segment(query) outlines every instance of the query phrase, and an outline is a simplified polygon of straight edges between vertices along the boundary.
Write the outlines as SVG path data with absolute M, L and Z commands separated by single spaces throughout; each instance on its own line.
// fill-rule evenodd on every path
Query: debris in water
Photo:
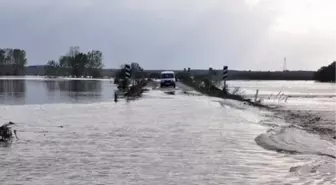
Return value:
M 171 95 L 175 95 L 175 91 L 168 91 L 164 93 Z
M 117 102 L 118 100 L 118 95 L 116 91 L 114 94 L 114 101 Z
M 290 172 L 297 172 L 299 170 L 300 166 L 294 166 L 296 167 L 291 167 L 289 171 Z
M 5 124 L 0 127 L 0 141 L 2 142 L 6 142 L 11 141 L 13 137 L 13 133 L 14 133 L 15 137 L 18 139 L 16 132 L 16 131 L 15 129 L 12 133 L 12 131 L 10 126 L 15 124 L 13 122 L 9 122 Z

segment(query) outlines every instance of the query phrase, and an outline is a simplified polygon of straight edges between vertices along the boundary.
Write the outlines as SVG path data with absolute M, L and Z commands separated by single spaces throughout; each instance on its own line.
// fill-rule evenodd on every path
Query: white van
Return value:
M 172 71 L 163 71 L 162 73 L 161 71 L 160 78 L 160 88 L 167 87 L 171 87 L 175 88 L 176 86 L 176 80 L 175 73 Z

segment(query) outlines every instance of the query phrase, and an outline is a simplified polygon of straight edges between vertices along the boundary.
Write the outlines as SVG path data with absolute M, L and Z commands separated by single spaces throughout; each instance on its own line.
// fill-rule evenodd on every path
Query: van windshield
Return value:
M 161 79 L 174 78 L 174 74 L 170 73 L 164 73 L 166 74 L 161 74 Z

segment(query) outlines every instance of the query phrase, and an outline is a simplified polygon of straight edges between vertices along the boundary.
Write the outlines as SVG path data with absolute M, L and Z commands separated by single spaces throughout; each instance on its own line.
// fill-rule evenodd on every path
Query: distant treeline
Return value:
M 315 74 L 311 71 L 262 71 L 240 71 L 242 72 L 229 73 L 228 79 L 235 80 L 313 80 L 313 75 Z
M 54 60 L 49 61 L 45 67 L 45 76 L 63 76 L 82 77 L 86 77 L 91 76 L 89 77 L 97 78 L 102 76 L 101 72 L 103 67 L 103 55 L 101 51 L 95 50 L 91 51 L 87 53 L 83 53 L 79 51 L 79 47 L 70 47 L 70 49 L 66 55 L 60 57 L 58 62 Z
M 13 49 L 8 48 L 4 49 L 0 49 L 0 75 L 20 75 L 24 74 L 24 68 L 27 62 L 26 56 L 26 52 L 24 50 L 18 49 Z
M 284 72 L 280 71 L 276 72 L 272 71 L 268 72 L 256 71 L 243 71 L 229 70 L 228 76 L 228 80 L 313 80 L 314 71 L 290 71 Z M 45 66 L 27 66 L 26 69 L 26 75 L 45 75 Z M 118 71 L 121 69 L 102 69 L 101 74 L 108 77 L 114 77 L 118 76 Z M 146 77 L 153 78 L 160 78 L 160 72 L 163 70 L 145 70 L 144 73 Z M 196 76 L 208 76 L 208 70 L 191 70 L 191 75 Z M 174 70 L 178 79 L 183 72 L 183 70 Z M 221 78 L 222 71 L 216 70 L 217 79 Z
M 79 47 L 70 47 L 69 51 L 64 56 L 60 56 L 59 61 L 53 60 L 48 61 L 46 65 L 42 66 L 31 66 L 25 67 L 27 63 L 26 52 L 20 49 L 0 49 L 0 75 L 33 75 L 60 76 L 85 77 L 89 76 L 95 78 L 106 76 L 111 77 L 116 77 L 118 69 L 103 69 L 103 55 L 101 51 L 93 50 L 87 53 L 80 52 Z M 335 62 L 334 62 L 328 66 L 323 67 L 316 72 L 310 71 L 243 71 L 229 70 L 228 75 L 228 80 L 314 80 L 324 82 L 335 82 Z M 150 78 L 160 78 L 160 70 L 145 70 L 143 75 Z M 194 76 L 204 75 L 208 75 L 208 70 L 195 70 L 191 69 L 190 74 Z M 219 78 L 223 71 L 220 70 L 213 70 Z M 176 73 L 183 72 L 183 70 L 177 70 Z
M 335 75 L 336 71 L 335 69 L 336 61 L 335 61 L 328 66 L 324 66 L 319 69 L 315 74 L 314 76 L 314 80 L 322 82 L 335 82 Z

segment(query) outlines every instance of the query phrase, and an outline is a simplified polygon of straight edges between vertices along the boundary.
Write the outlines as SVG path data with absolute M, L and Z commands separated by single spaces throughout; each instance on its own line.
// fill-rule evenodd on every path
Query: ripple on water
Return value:
M 303 164 L 300 164 L 296 166 L 292 166 L 288 171 L 300 177 L 300 180 L 295 183 L 304 183 L 302 182 L 313 183 L 320 182 L 323 184 L 328 183 L 332 184 L 336 182 L 335 156 L 336 150 L 334 144 L 329 141 L 323 140 L 317 135 L 314 135 L 306 132 L 295 127 L 279 127 L 267 133 L 262 134 L 255 138 L 256 143 L 265 149 L 294 154 L 300 155 L 304 156 L 305 161 L 310 161 Z

